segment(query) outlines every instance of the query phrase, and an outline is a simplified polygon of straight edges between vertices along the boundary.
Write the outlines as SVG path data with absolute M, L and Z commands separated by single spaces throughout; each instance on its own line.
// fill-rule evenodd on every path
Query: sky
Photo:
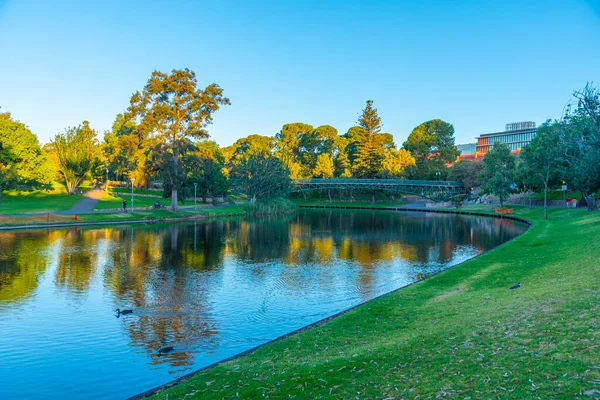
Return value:
M 209 129 L 212 139 L 224 146 L 250 134 L 275 135 L 285 123 L 302 122 L 317 126 L 328 123 L 344 134 L 356 121 L 367 100 L 372 99 L 383 122 L 383 131 L 393 134 L 397 145 L 401 145 L 416 125 L 437 117 L 453 124 L 457 143 L 473 142 L 479 134 L 504 130 L 505 123 L 530 120 L 539 124 L 550 118 L 558 118 L 573 91 L 592 81 L 600 85 L 600 0 L 406 1 L 301 0 L 255 1 L 92 1 L 0 0 L 0 107 L 30 127 L 43 144 L 66 128 L 88 120 L 100 134 L 110 129 L 117 114 L 127 109 L 131 94 L 143 88 L 153 70 L 165 72 L 186 67 L 196 72 L 200 86 L 218 83 L 232 102 L 217 112 Z

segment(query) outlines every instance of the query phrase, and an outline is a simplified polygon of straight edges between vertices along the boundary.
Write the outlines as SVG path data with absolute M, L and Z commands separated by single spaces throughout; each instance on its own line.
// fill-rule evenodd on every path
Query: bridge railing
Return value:
M 291 184 L 365 184 L 374 185 L 372 184 L 391 185 L 418 186 L 441 186 L 464 187 L 464 183 L 457 181 L 443 181 L 421 180 L 411 180 L 389 179 L 365 179 L 343 178 L 328 178 L 324 179 L 318 178 L 313 179 L 293 179 Z

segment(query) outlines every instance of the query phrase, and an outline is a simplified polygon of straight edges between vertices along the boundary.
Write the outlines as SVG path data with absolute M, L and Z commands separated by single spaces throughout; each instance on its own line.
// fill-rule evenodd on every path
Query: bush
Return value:
M 280 198 L 271 199 L 259 200 L 246 206 L 246 215 L 262 215 L 271 214 L 290 213 L 295 212 L 297 207 L 294 203 L 287 199 Z
M 233 197 L 231 196 L 227 196 L 226 198 L 226 202 L 227 202 L 231 205 L 236 205 L 236 203 Z
M 222 203 L 216 198 L 218 197 L 213 197 L 212 200 L 212 205 L 215 206 L 219 205 Z

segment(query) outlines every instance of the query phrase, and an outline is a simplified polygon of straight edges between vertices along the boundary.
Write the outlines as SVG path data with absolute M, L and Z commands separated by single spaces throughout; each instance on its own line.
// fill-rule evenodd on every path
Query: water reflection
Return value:
M 60 393 L 77 396 L 124 397 L 163 383 L 192 369 L 201 367 L 448 267 L 517 236 L 524 228 L 510 221 L 439 214 L 330 211 L 304 211 L 292 216 L 129 227 L 81 228 L 19 232 L 0 232 L 0 328 L 5 339 L 0 351 L 9 355 L 0 366 L 0 381 L 9 383 L 0 389 L 3 398 L 22 396 L 25 386 L 29 397 L 55 397 Z M 115 318 L 112 312 L 117 308 L 134 308 L 134 313 Z M 156 350 L 165 345 L 173 346 L 175 351 L 159 356 Z M 91 362 L 101 378 L 86 372 Z

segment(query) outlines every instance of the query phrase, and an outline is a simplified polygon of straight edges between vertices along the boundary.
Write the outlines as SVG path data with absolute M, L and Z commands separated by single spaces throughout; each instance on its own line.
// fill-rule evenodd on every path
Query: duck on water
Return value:
M 125 315 L 134 313 L 132 309 L 126 309 L 122 310 L 119 308 L 118 308 L 115 310 L 117 319 L 121 315 Z

